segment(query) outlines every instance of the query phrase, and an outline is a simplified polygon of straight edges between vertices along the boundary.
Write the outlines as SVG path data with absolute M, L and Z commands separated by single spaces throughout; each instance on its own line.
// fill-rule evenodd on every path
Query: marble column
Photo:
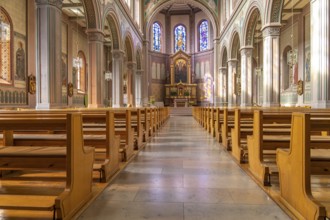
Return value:
M 62 37 L 61 33 L 62 5 L 62 0 L 36 0 L 37 9 L 36 12 L 37 19 L 36 23 L 37 35 L 37 69 L 36 78 L 37 82 L 36 107 L 38 109 L 47 109 L 59 107 L 62 105 L 62 90 L 61 67 L 61 45 Z
M 252 63 L 253 47 L 249 46 L 250 47 L 245 47 L 241 48 L 241 106 L 245 107 L 250 106 L 252 106 L 253 94 L 253 67 Z
M 104 33 L 98 30 L 87 30 L 88 37 L 89 43 L 89 61 L 88 86 L 89 90 L 88 91 L 88 103 L 89 101 L 88 107 L 91 108 L 104 107 L 104 67 L 103 63 L 104 59 Z
M 276 25 L 270 25 L 262 29 L 263 35 L 263 94 L 263 101 L 262 105 L 265 107 L 275 107 L 280 106 L 280 26 Z
M 312 98 L 311 102 L 313 108 L 330 108 L 330 89 L 329 85 L 330 77 L 330 61 L 329 57 L 330 53 L 330 2 L 327 0 L 311 0 L 311 25 L 311 46 L 311 66 Z
M 136 107 L 141 107 L 143 103 L 141 102 L 142 98 L 142 84 L 141 80 L 143 75 L 143 70 L 137 70 L 136 73 L 135 79 L 136 83 L 135 92 L 136 96 L 135 94 L 135 99 Z
M 144 62 L 141 62 L 144 64 L 143 69 L 145 70 L 143 75 L 142 76 L 142 84 L 143 82 L 142 91 L 142 103 L 148 103 L 149 99 L 149 91 L 151 87 L 151 77 L 149 77 L 150 73 L 150 67 L 151 63 L 149 59 L 150 59 L 149 54 L 149 41 L 144 41 L 144 47 L 143 45 L 144 55 Z
M 227 67 L 220 67 L 219 70 L 219 92 L 220 102 L 220 106 L 227 106 Z
M 238 60 L 236 59 L 230 59 L 232 60 L 228 60 L 228 84 L 227 95 L 228 105 L 229 107 L 238 105 L 237 104 L 236 101 L 235 87 L 236 82 L 234 82 L 234 73 L 237 73 L 237 64 Z
M 124 52 L 120 50 L 114 50 L 112 51 L 113 65 L 112 63 L 113 68 L 112 72 L 113 74 L 113 78 L 112 83 L 113 81 L 112 88 L 112 107 L 122 107 L 123 105 L 123 66 L 124 56 Z
M 214 95 L 213 101 L 214 99 L 214 105 L 218 105 L 220 101 L 220 95 L 219 97 L 220 89 L 221 89 L 219 85 L 219 67 L 220 61 L 219 63 L 220 57 L 220 39 L 216 38 L 218 39 L 214 39 L 214 72 L 215 70 L 214 75 L 214 92 L 213 97 Z
M 136 63 L 132 62 L 128 62 L 127 65 L 128 79 L 130 79 L 130 83 L 128 84 L 129 88 L 127 89 L 128 93 L 128 104 L 129 104 L 134 107 L 135 107 L 136 104 L 135 99 L 136 95 L 135 91 L 136 85 L 136 70 L 137 66 Z

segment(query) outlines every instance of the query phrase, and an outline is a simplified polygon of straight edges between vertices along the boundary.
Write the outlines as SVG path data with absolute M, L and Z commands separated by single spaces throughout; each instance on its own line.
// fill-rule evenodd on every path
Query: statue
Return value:
M 24 51 L 22 42 L 19 42 L 19 47 L 16 52 L 16 72 L 15 79 L 24 81 L 26 79 L 25 74 L 25 51 Z

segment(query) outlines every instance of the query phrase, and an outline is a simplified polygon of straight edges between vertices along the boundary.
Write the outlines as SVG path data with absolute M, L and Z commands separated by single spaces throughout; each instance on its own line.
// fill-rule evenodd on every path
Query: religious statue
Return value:
M 24 81 L 25 79 L 25 52 L 23 48 L 23 46 L 21 42 L 19 42 L 19 47 L 16 52 L 16 72 L 15 79 Z

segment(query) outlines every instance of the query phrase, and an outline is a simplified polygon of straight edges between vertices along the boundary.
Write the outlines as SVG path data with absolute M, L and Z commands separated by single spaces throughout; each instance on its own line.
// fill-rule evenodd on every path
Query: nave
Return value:
M 171 220 L 176 219 L 201 219 L 205 220 L 212 219 L 277 219 L 290 219 L 234 161 L 227 151 L 223 150 L 221 145 L 200 126 L 193 118 L 181 116 L 172 116 L 131 163 L 127 166 L 93 203 L 81 214 L 79 219 L 111 219 L 115 220 L 126 219 L 150 219 L 154 220 L 161 219 Z

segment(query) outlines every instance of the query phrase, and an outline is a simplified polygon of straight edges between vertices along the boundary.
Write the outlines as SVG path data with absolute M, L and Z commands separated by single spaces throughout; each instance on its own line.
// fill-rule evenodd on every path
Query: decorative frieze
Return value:
M 277 26 L 268 26 L 264 28 L 263 27 L 262 33 L 263 31 L 263 37 L 274 36 L 280 36 L 281 31 L 281 27 Z

